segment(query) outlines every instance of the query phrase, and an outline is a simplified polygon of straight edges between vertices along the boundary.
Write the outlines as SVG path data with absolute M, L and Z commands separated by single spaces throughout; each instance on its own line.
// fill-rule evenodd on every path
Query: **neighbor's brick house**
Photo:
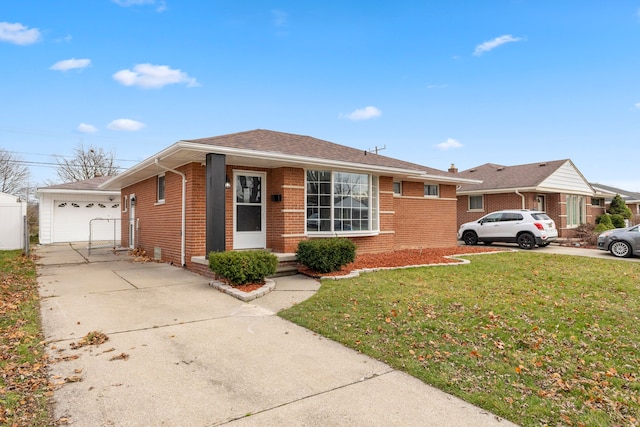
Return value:
M 640 223 L 640 193 L 634 192 L 611 186 L 597 183 L 591 183 L 591 185 L 596 191 L 609 193 L 614 196 L 607 196 L 605 200 L 605 207 L 608 209 L 612 199 L 616 194 L 620 195 L 632 212 L 632 216 L 630 219 L 630 224 L 634 225 Z
M 478 184 L 477 180 L 306 136 L 263 130 L 255 130 L 209 138 L 177 142 L 161 152 L 108 181 L 103 187 L 121 190 L 122 221 L 122 245 L 143 248 L 152 257 L 203 272 L 206 268 L 204 260 L 207 252 L 249 249 L 268 249 L 277 253 L 296 252 L 298 242 L 305 239 L 339 236 L 350 238 L 356 243 L 358 252 L 384 252 L 409 248 L 451 247 L 456 245 L 456 185 Z
M 544 211 L 555 221 L 561 238 L 572 238 L 576 227 L 583 223 L 595 223 L 595 218 L 605 212 L 604 198 L 612 196 L 607 192 L 594 189 L 575 166 L 570 159 L 509 166 L 499 165 L 489 163 L 459 172 L 452 166 L 448 171 L 454 176 L 482 180 L 480 184 L 462 184 L 457 191 L 457 225 L 476 220 L 488 213 L 504 209 L 534 209 Z

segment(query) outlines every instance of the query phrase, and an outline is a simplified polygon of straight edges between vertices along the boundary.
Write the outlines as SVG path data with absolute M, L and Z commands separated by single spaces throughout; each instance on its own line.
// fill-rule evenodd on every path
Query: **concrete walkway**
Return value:
M 515 425 L 431 387 L 414 378 L 275 316 L 276 312 L 308 298 L 319 288 L 319 283 L 303 276 L 278 278 L 274 292 L 248 304 L 210 288 L 207 279 L 168 264 L 131 262 L 131 257 L 106 251 L 89 256 L 80 245 L 56 244 L 37 248 L 42 317 L 53 381 L 59 384 L 54 393 L 55 419 L 73 426 L 291 426 L 506 426 Z M 92 331 L 99 331 L 109 336 L 105 344 L 77 347 L 80 339 Z

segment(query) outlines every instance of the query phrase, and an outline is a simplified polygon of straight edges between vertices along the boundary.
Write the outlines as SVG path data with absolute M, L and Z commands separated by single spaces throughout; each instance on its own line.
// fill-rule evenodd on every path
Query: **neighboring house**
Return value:
M 277 253 L 296 252 L 298 242 L 305 239 L 343 236 L 354 240 L 359 252 L 380 252 L 411 248 L 456 246 L 456 186 L 478 182 L 438 170 L 305 136 L 266 130 L 254 130 L 202 139 L 179 141 L 102 185 L 104 189 L 120 190 L 123 222 L 122 244 L 141 248 L 156 259 L 175 263 L 203 273 L 207 270 L 205 256 L 208 252 L 250 249 L 267 249 Z
M 98 177 L 91 179 L 39 188 L 37 192 L 39 199 L 39 243 L 44 244 L 83 241 L 114 240 L 115 235 L 118 241 L 121 235 L 120 192 L 101 189 L 100 185 L 112 177 Z
M 453 176 L 481 180 L 481 184 L 472 185 L 464 184 L 457 189 L 458 201 L 457 218 L 458 226 L 463 223 L 473 221 L 490 212 L 505 209 L 534 209 L 544 211 L 554 220 L 559 231 L 559 238 L 572 238 L 574 228 L 584 223 L 595 223 L 595 218 L 604 212 L 604 198 L 611 195 L 606 192 L 596 191 L 583 176 L 570 159 L 509 166 L 488 163 L 458 173 L 454 166 L 449 171 Z
M 0 250 L 12 250 L 25 248 L 25 233 L 24 226 L 27 213 L 27 206 L 26 202 L 22 201 L 17 197 L 9 194 L 0 192 Z
M 630 221 L 634 224 L 640 223 L 640 192 L 634 192 L 598 183 L 591 183 L 591 186 L 598 191 L 611 193 L 614 195 L 619 194 L 629 208 L 630 208 L 633 215 Z M 606 209 L 613 198 L 610 196 L 605 199 Z

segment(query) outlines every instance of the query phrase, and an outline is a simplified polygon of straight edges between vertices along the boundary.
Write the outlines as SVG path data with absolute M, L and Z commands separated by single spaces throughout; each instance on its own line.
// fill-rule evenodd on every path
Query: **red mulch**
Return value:
M 454 263 L 458 261 L 444 257 L 459 254 L 481 253 L 494 252 L 500 249 L 493 248 L 475 247 L 459 246 L 461 247 L 438 248 L 419 250 L 402 250 L 385 253 L 367 254 L 358 254 L 355 261 L 343 267 L 340 271 L 328 273 L 321 273 L 315 272 L 305 267 L 300 267 L 298 271 L 302 274 L 313 277 L 330 276 L 341 276 L 349 274 L 351 271 L 369 268 L 394 267 L 435 264 Z M 243 292 L 250 292 L 263 286 L 265 282 L 259 283 L 253 283 L 241 285 L 233 285 L 227 282 L 226 283 Z
M 251 292 L 255 290 L 260 288 L 265 285 L 265 281 L 254 283 L 250 283 L 239 285 L 233 284 L 227 280 L 223 278 L 220 278 L 221 281 L 234 288 L 243 292 Z
M 492 248 L 461 246 L 457 247 L 443 248 L 434 248 L 419 250 L 403 250 L 384 253 L 370 254 L 358 254 L 355 261 L 343 267 L 340 271 L 328 273 L 321 273 L 315 272 L 305 267 L 299 269 L 300 273 L 314 277 L 327 276 L 340 276 L 348 274 L 352 271 L 369 268 L 396 267 L 419 265 L 450 263 L 459 262 L 445 257 L 460 254 L 495 252 L 499 249 Z

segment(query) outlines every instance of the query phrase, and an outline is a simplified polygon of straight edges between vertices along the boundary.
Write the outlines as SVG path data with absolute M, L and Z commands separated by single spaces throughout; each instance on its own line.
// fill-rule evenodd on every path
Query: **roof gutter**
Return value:
M 172 172 L 181 176 L 182 178 L 182 185 L 181 220 L 181 266 L 184 267 L 186 266 L 185 258 L 186 246 L 186 187 L 187 180 L 185 174 L 179 171 L 170 168 L 163 165 L 159 162 L 158 158 L 155 159 L 155 164 L 168 172 Z

